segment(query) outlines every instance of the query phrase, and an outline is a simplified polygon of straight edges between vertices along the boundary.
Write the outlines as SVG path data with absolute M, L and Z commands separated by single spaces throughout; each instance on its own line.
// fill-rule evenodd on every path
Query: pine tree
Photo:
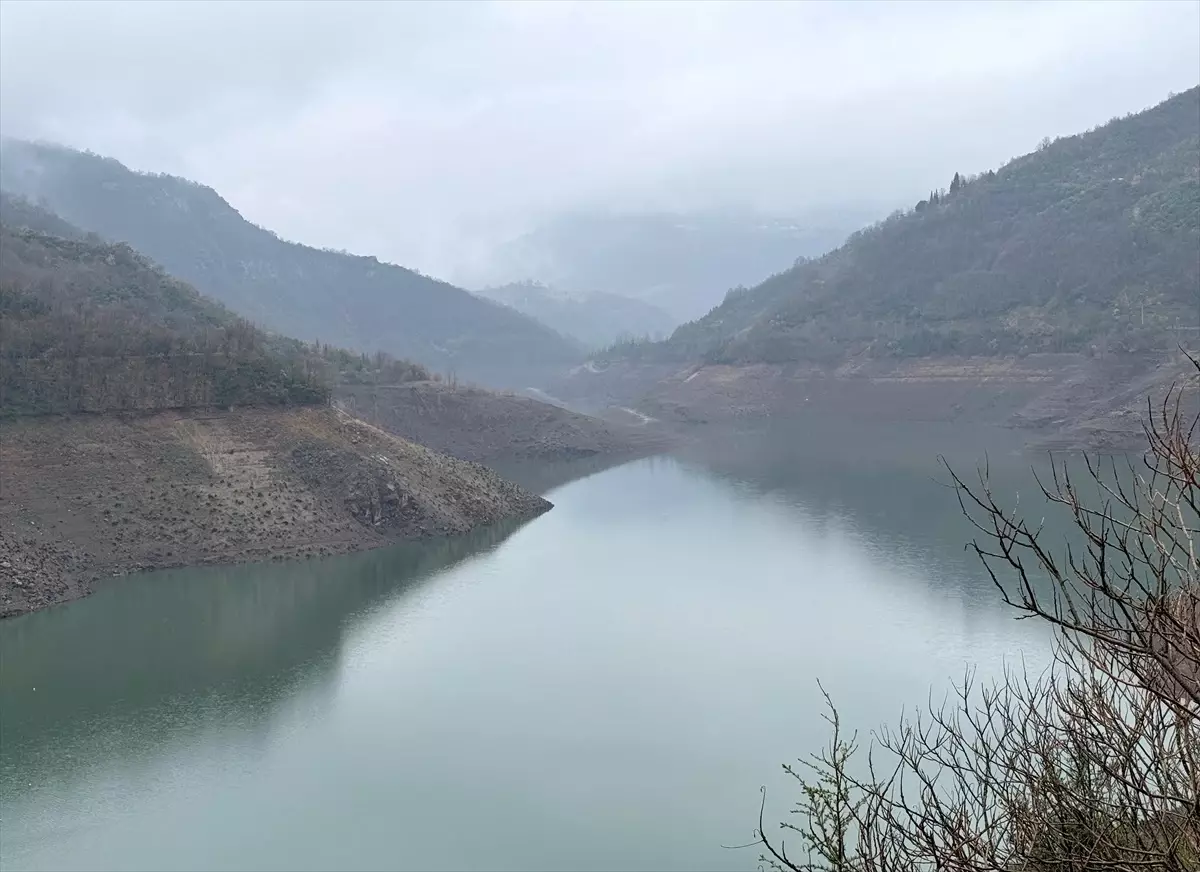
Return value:
M 949 189 L 951 193 L 955 193 L 964 185 L 960 175 L 957 171 L 954 175 Z

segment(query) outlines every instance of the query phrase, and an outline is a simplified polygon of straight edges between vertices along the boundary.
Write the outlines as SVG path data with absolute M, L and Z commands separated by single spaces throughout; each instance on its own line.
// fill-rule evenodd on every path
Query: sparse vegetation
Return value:
M 83 596 L 95 578 L 147 568 L 338 553 L 381 546 L 396 540 L 459 533 L 501 520 L 528 517 L 550 506 L 479 465 L 464 463 L 387 434 L 328 407 L 277 407 L 124 415 L 27 416 L 3 422 L 0 443 L 0 618 Z
M 772 869 L 841 872 L 952 870 L 956 872 L 1093 872 L 1142 869 L 1182 872 L 1200 869 L 1200 565 L 1195 538 L 1200 529 L 1200 457 L 1196 442 L 1200 419 L 1185 417 L 1178 392 L 1152 411 L 1145 462 L 1120 472 L 1116 466 L 1089 460 L 1083 484 L 1061 465 L 1043 491 L 1051 506 L 1065 511 L 1080 539 L 1062 549 L 1042 535 L 1043 523 L 1027 521 L 995 499 L 985 471 L 974 486 L 953 475 L 960 502 L 983 537 L 973 544 L 1005 603 L 1023 617 L 1046 623 L 1054 633 L 1054 663 L 1044 677 L 1013 671 L 991 685 L 965 681 L 948 700 L 875 735 L 867 758 L 831 710 L 832 739 L 826 751 L 785 770 L 801 784 L 796 820 L 769 834 L 759 820 L 762 862 Z

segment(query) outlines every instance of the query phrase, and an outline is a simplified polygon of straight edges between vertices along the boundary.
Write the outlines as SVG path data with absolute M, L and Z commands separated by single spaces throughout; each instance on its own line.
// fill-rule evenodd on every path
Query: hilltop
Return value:
M 290 243 L 251 223 L 211 188 L 178 177 L 134 172 L 116 160 L 55 145 L 7 139 L 0 144 L 0 188 L 44 206 L 68 222 L 111 242 L 124 242 L 238 314 L 279 333 L 356 349 L 379 349 L 439 371 L 493 386 L 524 388 L 547 371 L 577 362 L 583 356 L 575 344 L 525 315 L 409 269 L 366 257 Z
M 1142 113 L 1113 121 L 1093 131 L 1044 143 L 1037 151 L 975 177 L 955 174 L 948 188 L 852 236 L 842 247 L 820 258 L 804 261 L 751 289 L 733 292 L 707 316 L 681 327 L 661 346 L 633 350 L 652 359 L 698 360 L 724 364 L 806 362 L 833 364 L 857 357 L 904 358 L 949 355 L 1005 356 L 1044 352 L 1125 353 L 1162 350 L 1200 327 L 1197 294 L 1200 278 L 1200 88 L 1194 88 Z
M 1088 132 L 1042 143 L 1036 151 L 978 175 L 953 174 L 949 186 L 851 237 L 843 246 L 819 258 L 804 260 L 753 288 L 733 291 L 709 315 L 681 326 L 664 342 L 629 341 L 604 351 L 549 390 L 579 402 L 637 406 L 657 418 L 691 423 L 772 416 L 829 416 L 869 427 L 900 420 L 985 421 L 1034 427 L 1068 443 L 1120 448 L 1137 444 L 1140 401 L 1188 373 L 1177 358 L 1179 347 L 1195 349 L 1200 321 L 1200 88 L 1194 88 L 1141 113 L 1121 118 Z

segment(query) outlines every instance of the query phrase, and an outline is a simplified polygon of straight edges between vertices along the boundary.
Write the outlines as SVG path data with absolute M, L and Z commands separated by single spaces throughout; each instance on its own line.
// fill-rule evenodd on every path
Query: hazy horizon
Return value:
M 983 171 L 1033 149 L 1041 138 L 1074 133 L 1155 104 L 1200 81 L 1200 3 L 1124 3 L 833 4 L 325 3 L 226 4 L 101 2 L 37 4 L 5 0 L 0 3 L 0 131 L 11 137 L 45 139 L 111 156 L 133 169 L 181 175 L 214 188 L 248 218 L 290 240 L 376 256 L 451 280 L 485 272 L 497 244 L 560 214 L 667 212 L 815 217 L 847 211 L 882 216 L 961 172 Z

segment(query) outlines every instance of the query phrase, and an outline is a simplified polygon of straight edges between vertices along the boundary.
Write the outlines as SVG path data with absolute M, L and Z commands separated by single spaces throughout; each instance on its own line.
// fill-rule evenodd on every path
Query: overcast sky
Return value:
M 118 157 L 133 168 L 177 173 L 211 185 L 251 219 L 291 239 L 372 254 L 450 277 L 497 239 L 563 209 L 752 208 L 789 214 L 867 202 L 884 214 L 961 171 L 978 171 L 1033 149 L 1040 137 L 1078 131 L 1150 105 L 1200 82 L 1200 2 L 797 3 L 771 2 L 506 3 L 262 2 L 257 3 L 47 2 L 0 1 L 0 129 L 8 135 L 46 138 Z

